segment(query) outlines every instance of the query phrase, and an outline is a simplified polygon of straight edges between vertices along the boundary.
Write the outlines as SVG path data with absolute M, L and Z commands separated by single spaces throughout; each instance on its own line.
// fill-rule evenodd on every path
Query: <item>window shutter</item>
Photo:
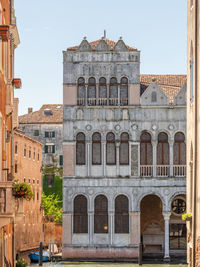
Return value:
M 52 133 L 52 137 L 55 137 L 55 132 L 53 131 Z
M 49 146 L 45 145 L 45 153 L 48 153 L 48 147 Z
M 63 155 L 60 155 L 60 156 L 59 160 L 60 158 L 59 162 L 60 166 L 63 166 Z
M 45 138 L 49 137 L 48 136 L 48 132 L 45 131 Z
M 55 153 L 55 145 L 53 145 L 52 148 L 52 153 Z
M 46 186 L 47 184 L 47 175 L 44 175 L 44 182 Z

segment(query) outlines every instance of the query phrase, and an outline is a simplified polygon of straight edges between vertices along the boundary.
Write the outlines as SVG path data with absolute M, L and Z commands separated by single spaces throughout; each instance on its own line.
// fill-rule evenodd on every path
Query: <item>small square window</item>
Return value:
M 16 162 L 15 164 L 15 172 L 16 174 L 18 170 L 18 166 Z
M 27 180 L 30 182 L 28 183 L 31 183 L 31 179 Z
M 24 157 L 26 157 L 26 148 L 24 148 Z
M 33 184 L 35 184 L 35 179 L 33 179 Z
M 18 147 L 16 143 L 15 145 L 15 154 L 19 153 L 18 152 Z
M 39 136 L 39 130 L 34 130 L 34 136 Z
M 31 150 L 29 150 L 29 158 L 31 158 Z

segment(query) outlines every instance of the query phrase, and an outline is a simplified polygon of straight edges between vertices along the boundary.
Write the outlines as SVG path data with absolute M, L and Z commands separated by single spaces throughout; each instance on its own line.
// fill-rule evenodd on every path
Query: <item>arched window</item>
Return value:
M 127 197 L 123 195 L 119 195 L 115 200 L 115 233 L 129 233 L 129 202 Z
M 158 136 L 157 153 L 157 165 L 169 165 L 169 152 L 168 135 L 166 133 L 162 132 L 161 133 L 160 132 Z
M 157 175 L 160 176 L 169 176 L 169 149 L 168 136 L 166 133 L 162 132 L 158 135 L 157 153 Z
M 109 104 L 112 105 L 118 105 L 118 88 L 117 79 L 114 77 L 110 79 L 109 97 Z
M 98 195 L 95 199 L 95 205 L 94 222 L 94 233 L 108 233 L 108 202 L 107 198 L 103 195 Z
M 145 132 L 143 132 L 140 138 L 140 158 L 141 170 L 140 172 L 141 176 L 152 176 L 152 163 L 153 165 L 152 152 L 151 136 L 149 133 Z
M 84 133 L 78 133 L 76 137 L 76 164 L 79 165 L 85 165 L 85 160 L 86 162 L 85 157 L 85 137 Z
M 107 143 L 106 146 L 106 164 L 109 165 L 115 165 L 116 163 L 116 153 L 115 138 L 114 134 L 111 132 L 107 134 L 106 139 Z
M 126 77 L 122 77 L 121 79 L 120 88 L 120 105 L 128 105 L 128 79 Z
M 151 94 L 151 100 L 152 104 L 153 102 L 157 102 L 157 94 L 154 90 Z
M 175 134 L 174 141 L 174 145 L 173 150 L 175 151 L 173 152 L 174 158 L 173 156 L 174 165 L 186 165 L 186 152 L 185 135 L 181 132 L 179 132 Z
M 102 76 L 99 80 L 99 105 L 107 105 L 107 90 L 106 79 L 103 77 Z
M 77 104 L 80 105 L 85 105 L 86 90 L 85 85 L 85 79 L 82 77 L 81 76 L 78 80 L 77 96 Z
M 90 77 L 88 83 L 88 105 L 96 105 L 96 81 L 94 77 Z
M 120 152 L 119 157 L 121 166 L 122 165 L 129 165 L 129 137 L 128 133 L 122 133 L 120 139 Z
M 87 199 L 86 197 L 82 195 L 79 195 L 75 197 L 74 202 L 74 211 L 73 228 L 73 232 L 76 233 L 88 233 L 88 218 Z
M 92 137 L 92 164 L 95 165 L 101 165 L 101 137 L 100 133 L 94 133 Z

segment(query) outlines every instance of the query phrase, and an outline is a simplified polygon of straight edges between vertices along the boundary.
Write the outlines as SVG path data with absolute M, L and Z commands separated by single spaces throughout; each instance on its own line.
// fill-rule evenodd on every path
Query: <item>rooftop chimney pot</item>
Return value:
M 28 110 L 28 114 L 32 113 L 33 112 L 33 108 L 31 107 L 29 107 Z

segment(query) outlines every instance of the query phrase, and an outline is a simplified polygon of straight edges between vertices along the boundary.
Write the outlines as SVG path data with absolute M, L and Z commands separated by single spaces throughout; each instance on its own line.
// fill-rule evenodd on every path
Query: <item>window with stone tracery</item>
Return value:
M 74 210 L 73 227 L 73 232 L 76 233 L 88 233 L 88 214 L 87 199 L 86 197 L 82 195 L 79 195 L 75 197 L 74 202 Z
M 160 132 L 158 136 L 157 153 L 157 165 L 169 165 L 169 148 L 168 137 L 166 133 L 162 132 L 161 133 Z
M 151 136 L 149 133 L 145 132 L 143 132 L 140 138 L 140 164 L 143 165 L 152 165 L 153 163 L 152 151 Z
M 117 79 L 114 77 L 113 76 L 110 80 L 109 93 L 109 105 L 118 105 L 118 86 Z
M 80 105 L 85 105 L 86 90 L 85 83 L 85 79 L 82 77 L 81 76 L 78 80 L 77 96 L 77 104 Z
M 85 141 L 85 137 L 84 133 L 78 133 L 76 137 L 76 164 L 79 165 L 85 165 L 86 161 L 86 157 L 85 153 L 86 155 Z
M 88 99 L 88 105 L 96 105 L 96 81 L 94 77 L 90 77 L 88 81 L 87 95 Z
M 115 200 L 115 233 L 129 233 L 129 202 L 127 197 L 123 195 L 119 195 Z
M 101 165 L 101 137 L 100 133 L 94 133 L 92 137 L 92 164 L 95 165 Z
M 121 79 L 120 88 L 120 105 L 128 105 L 128 79 L 126 77 L 122 77 Z
M 107 198 L 103 195 L 98 195 L 95 199 L 95 205 L 94 222 L 94 233 L 108 233 L 108 202 Z
M 111 132 L 107 134 L 106 139 L 106 164 L 109 165 L 115 165 L 116 163 L 116 150 L 115 139 L 115 135 Z
M 120 165 L 129 165 L 129 137 L 128 133 L 122 133 L 120 138 L 120 142 L 119 155 Z
M 174 165 L 186 165 L 186 152 L 185 135 L 181 132 L 177 132 L 179 133 L 176 133 L 174 138 L 173 157 Z

